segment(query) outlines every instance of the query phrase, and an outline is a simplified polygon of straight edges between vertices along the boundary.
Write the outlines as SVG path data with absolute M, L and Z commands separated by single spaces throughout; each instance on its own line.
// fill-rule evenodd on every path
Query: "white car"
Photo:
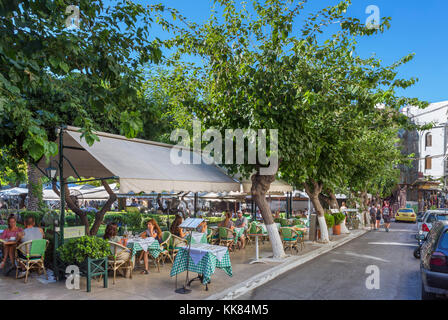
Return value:
M 419 234 L 422 234 L 426 237 L 428 233 L 431 229 L 432 228 L 432 224 L 437 221 L 448 220 L 448 209 L 436 209 L 434 210 L 427 210 L 421 218 L 418 218 L 417 226 L 418 230 L 417 230 Z

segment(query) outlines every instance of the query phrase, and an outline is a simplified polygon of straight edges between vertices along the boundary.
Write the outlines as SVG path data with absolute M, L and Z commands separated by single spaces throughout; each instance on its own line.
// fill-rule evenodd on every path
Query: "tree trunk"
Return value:
M 367 209 L 368 207 L 368 196 L 366 191 L 362 191 L 364 192 L 361 192 L 361 203 L 362 217 L 363 221 L 362 221 L 364 226 L 368 226 L 369 224 L 369 218 L 370 220 L 369 214 Z
M 252 184 L 251 191 L 252 197 L 255 202 L 260 210 L 262 216 L 265 223 L 271 244 L 273 252 L 273 259 L 280 259 L 286 257 L 280 235 L 276 225 L 274 222 L 269 204 L 266 199 L 266 194 L 268 191 L 272 182 L 275 181 L 275 175 L 260 175 L 258 171 L 257 173 L 252 176 Z
M 333 192 L 330 191 L 329 193 L 330 199 L 330 207 L 333 209 L 338 209 L 338 211 L 340 207 L 339 206 L 336 196 Z
M 329 242 L 329 235 L 327 226 L 324 214 L 324 210 L 319 200 L 319 195 L 322 190 L 322 184 L 315 181 L 312 179 L 308 182 L 304 183 L 305 190 L 314 206 L 318 216 L 318 221 L 320 229 L 321 235 L 321 240 L 324 244 Z
M 27 184 L 28 189 L 28 193 L 27 210 L 33 211 L 37 211 L 40 209 L 40 205 L 42 200 L 42 185 L 40 177 L 41 176 L 39 172 L 35 166 L 29 163 L 27 164 L 28 186 Z
M 105 180 L 101 180 L 102 184 L 109 195 L 109 198 L 104 206 L 96 213 L 94 222 L 92 226 L 89 231 L 90 224 L 87 217 L 87 213 L 78 207 L 77 205 L 70 196 L 70 192 L 67 184 L 64 182 L 65 194 L 65 200 L 68 208 L 80 217 L 81 221 L 85 228 L 86 235 L 96 235 L 101 224 L 103 220 L 105 214 L 111 207 L 117 198 Z M 53 190 L 56 194 L 60 196 L 59 190 L 56 188 L 56 184 L 53 182 Z

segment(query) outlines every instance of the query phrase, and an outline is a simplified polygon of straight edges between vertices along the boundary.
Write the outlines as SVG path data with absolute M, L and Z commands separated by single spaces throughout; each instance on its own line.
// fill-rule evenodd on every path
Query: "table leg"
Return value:
M 255 247 L 256 253 L 255 260 L 251 261 L 250 264 L 257 263 L 267 263 L 259 259 L 259 246 L 258 237 L 260 236 L 256 235 L 255 238 Z

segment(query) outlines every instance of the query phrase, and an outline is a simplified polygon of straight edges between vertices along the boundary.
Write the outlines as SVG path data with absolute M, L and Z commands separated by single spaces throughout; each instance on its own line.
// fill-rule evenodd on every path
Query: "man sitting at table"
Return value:
M 33 216 L 31 216 L 25 219 L 25 229 L 21 232 L 18 235 L 18 241 L 19 243 L 23 243 L 28 241 L 44 239 L 45 234 L 44 233 L 43 229 L 38 227 L 35 227 L 35 220 Z M 22 271 L 18 276 L 19 279 L 25 277 L 26 273 L 26 272 L 22 270 Z M 22 252 L 18 250 L 18 256 L 23 259 L 26 259 Z
M 237 215 L 237 219 L 235 223 L 236 227 L 239 228 L 244 228 L 244 232 L 240 237 L 238 240 L 238 244 L 243 250 L 245 247 L 245 237 L 244 233 L 247 231 L 248 227 L 248 221 L 247 219 L 243 214 L 241 210 L 238 210 Z

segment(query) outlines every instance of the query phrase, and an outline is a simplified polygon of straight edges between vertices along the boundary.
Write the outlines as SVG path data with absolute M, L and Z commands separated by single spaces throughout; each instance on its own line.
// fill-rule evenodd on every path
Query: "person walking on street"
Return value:
M 370 220 L 371 230 L 377 230 L 376 225 L 377 209 L 378 211 L 377 207 L 373 204 L 372 204 L 369 211 L 370 215 Z
M 388 232 L 389 232 L 390 223 L 391 215 L 391 209 L 388 202 L 386 201 L 384 201 L 384 205 L 382 209 L 382 216 L 384 221 L 385 231 Z
M 375 230 L 378 230 L 380 228 L 381 214 L 382 214 L 381 211 L 381 205 L 379 204 L 377 205 L 376 216 L 376 226 Z

